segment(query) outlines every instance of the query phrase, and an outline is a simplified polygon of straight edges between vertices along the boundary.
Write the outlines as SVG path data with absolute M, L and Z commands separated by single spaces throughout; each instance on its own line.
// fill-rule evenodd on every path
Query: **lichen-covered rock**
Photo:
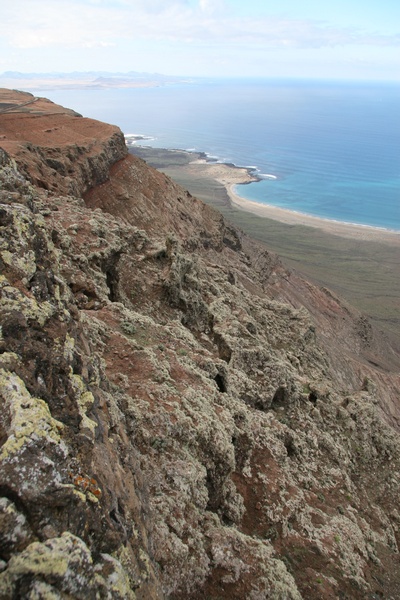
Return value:
M 53 538 L 44 542 L 34 542 L 19 554 L 15 554 L 10 560 L 6 570 L 0 574 L 0 598 L 6 599 L 15 597 L 48 599 L 72 597 L 78 599 L 101 599 L 114 598 L 120 600 L 135 600 L 135 594 L 130 588 L 129 580 L 120 563 L 110 556 L 101 555 L 96 564 L 89 550 L 82 540 L 67 532 L 58 537 Z
M 5 497 L 0 498 L 0 550 L 2 558 L 8 560 L 14 554 L 25 548 L 34 538 L 33 534 L 25 516 L 20 512 L 12 501 Z
M 22 120 L 5 112 L 0 119 L 7 131 L 7 153 L 0 150 L 0 404 L 0 598 L 213 599 L 261 600 L 399 597 L 400 455 L 394 398 L 398 395 L 398 374 L 376 370 L 363 353 L 379 350 L 366 320 L 337 298 L 284 271 L 278 260 L 226 223 L 218 213 L 194 199 L 168 179 L 127 154 L 116 128 L 89 121 L 39 100 L 40 121 L 27 109 Z M 334 338 L 339 314 L 342 338 Z

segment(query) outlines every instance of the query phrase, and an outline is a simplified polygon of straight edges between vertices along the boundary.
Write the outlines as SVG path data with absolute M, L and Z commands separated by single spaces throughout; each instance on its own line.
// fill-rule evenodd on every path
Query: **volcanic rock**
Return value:
M 277 600 L 395 598 L 400 597 L 399 530 L 399 357 L 363 316 L 326 289 L 320 289 L 284 268 L 277 257 L 225 221 L 220 214 L 126 151 L 123 134 L 116 127 L 80 117 L 77 113 L 23 92 L 0 91 L 0 322 L 0 598 L 221 599 Z

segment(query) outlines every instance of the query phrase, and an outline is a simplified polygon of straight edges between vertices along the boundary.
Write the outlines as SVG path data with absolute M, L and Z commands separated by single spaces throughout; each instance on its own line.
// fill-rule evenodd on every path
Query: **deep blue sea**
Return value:
M 400 85 L 392 83 L 369 83 L 252 80 L 203 81 L 193 83 L 139 89 L 73 90 L 36 92 L 87 116 L 118 125 L 127 134 L 141 134 L 152 137 L 146 144 L 157 147 L 191 149 L 205 152 L 221 161 L 256 167 L 261 182 L 237 187 L 237 193 L 248 199 L 330 219 L 400 230 Z

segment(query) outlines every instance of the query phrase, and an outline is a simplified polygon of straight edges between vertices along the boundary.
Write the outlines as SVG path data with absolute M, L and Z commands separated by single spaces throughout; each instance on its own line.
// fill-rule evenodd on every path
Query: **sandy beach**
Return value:
M 238 194 L 235 185 L 257 181 L 256 172 L 248 168 L 213 162 L 205 154 L 180 150 L 170 150 L 132 145 L 131 151 L 171 177 L 194 195 L 219 210 L 225 218 L 249 235 L 265 244 L 269 250 L 277 253 L 286 266 L 294 269 L 319 285 L 331 289 L 371 318 L 390 335 L 398 335 L 400 331 L 400 232 L 324 219 L 247 200 Z
M 203 159 L 199 159 L 191 162 L 186 168 L 194 175 L 212 178 L 222 184 L 226 189 L 233 206 L 242 210 L 250 212 L 258 216 L 267 218 L 291 225 L 302 225 L 320 229 L 330 234 L 348 238 L 369 241 L 379 241 L 400 247 L 400 232 L 368 226 L 360 225 L 325 219 L 248 200 L 237 194 L 234 187 L 238 184 L 249 183 L 257 180 L 248 169 L 220 163 L 211 163 Z

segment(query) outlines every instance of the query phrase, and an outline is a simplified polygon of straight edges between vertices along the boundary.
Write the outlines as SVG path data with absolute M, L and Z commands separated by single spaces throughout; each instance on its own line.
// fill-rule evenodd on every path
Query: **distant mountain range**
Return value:
M 192 80 L 188 78 L 170 76 L 157 73 L 138 72 L 130 71 L 126 73 L 118 72 L 97 71 L 79 72 L 76 71 L 67 73 L 60 72 L 42 73 L 24 73 L 16 71 L 7 71 L 0 74 L 0 87 L 14 88 L 16 85 L 20 88 L 27 89 L 41 89 L 45 90 L 57 88 L 67 89 L 86 88 L 125 87 L 151 87 L 181 83 L 188 83 Z

